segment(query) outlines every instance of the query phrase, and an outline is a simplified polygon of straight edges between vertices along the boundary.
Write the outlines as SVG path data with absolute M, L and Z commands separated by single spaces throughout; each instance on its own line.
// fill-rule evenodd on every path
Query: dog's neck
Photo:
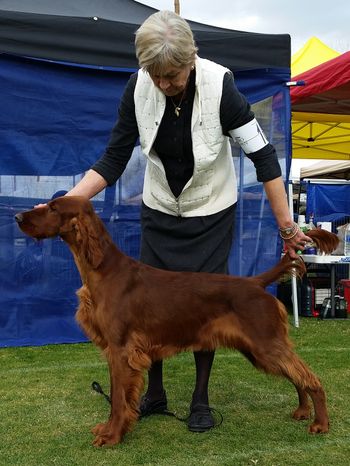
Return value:
M 116 257 L 121 260 L 125 255 L 117 248 L 102 221 L 99 217 L 94 216 L 92 224 L 87 231 L 82 231 L 81 226 L 73 228 L 65 233 L 60 235 L 63 240 L 67 243 L 72 253 L 83 283 L 87 283 L 92 276 L 105 275 L 105 271 L 109 266 L 110 261 L 114 258 L 114 264 Z

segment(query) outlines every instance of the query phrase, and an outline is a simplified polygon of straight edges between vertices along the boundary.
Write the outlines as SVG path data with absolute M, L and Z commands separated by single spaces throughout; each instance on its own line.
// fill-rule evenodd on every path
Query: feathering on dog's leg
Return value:
M 109 420 L 98 432 L 92 445 L 99 447 L 105 445 L 113 445 L 121 442 L 123 437 L 123 427 L 126 420 L 127 413 L 125 393 L 123 385 L 120 379 L 120 375 L 123 374 L 123 365 L 119 355 L 120 355 L 119 348 L 113 348 L 109 347 L 108 354 L 108 358 L 110 370 L 110 375 L 113 382 L 111 389 L 111 408 Z
M 281 362 L 281 375 L 283 375 L 291 381 L 297 389 L 299 397 L 299 406 L 295 412 L 293 417 L 300 420 L 303 416 L 307 416 L 307 410 L 305 402 L 307 402 L 305 392 L 310 396 L 313 403 L 314 411 L 314 419 L 309 428 L 309 433 L 326 433 L 329 429 L 329 421 L 326 403 L 326 397 L 320 381 L 316 376 L 298 356 L 292 350 L 287 350 L 284 355 Z
M 292 416 L 294 420 L 305 420 L 310 419 L 311 413 L 311 408 L 309 403 L 309 399 L 306 391 L 298 386 L 296 385 L 295 385 L 298 395 L 299 403 L 298 407 L 294 412 Z

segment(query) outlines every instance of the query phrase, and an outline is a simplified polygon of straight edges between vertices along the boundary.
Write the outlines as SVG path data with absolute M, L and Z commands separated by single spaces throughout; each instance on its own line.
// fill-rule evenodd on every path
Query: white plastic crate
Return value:
M 322 305 L 323 302 L 325 298 L 330 297 L 331 293 L 331 290 L 327 288 L 315 288 L 315 305 Z

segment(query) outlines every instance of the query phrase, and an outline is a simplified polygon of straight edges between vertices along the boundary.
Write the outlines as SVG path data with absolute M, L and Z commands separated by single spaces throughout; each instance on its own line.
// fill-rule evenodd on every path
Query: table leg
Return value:
M 335 266 L 334 264 L 330 264 L 330 268 L 331 284 L 331 317 L 334 318 L 335 318 L 335 288 L 336 284 L 335 283 L 336 279 L 335 274 L 336 276 Z
M 293 275 L 291 279 L 292 287 L 292 300 L 293 308 L 294 322 L 294 326 L 298 328 L 299 326 L 299 314 L 298 305 L 297 286 L 297 280 L 295 276 Z

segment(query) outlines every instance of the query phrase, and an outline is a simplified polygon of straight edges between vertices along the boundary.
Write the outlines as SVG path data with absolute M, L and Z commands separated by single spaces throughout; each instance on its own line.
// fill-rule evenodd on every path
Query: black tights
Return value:
M 194 354 L 196 369 L 196 383 L 192 398 L 192 405 L 199 403 L 209 405 L 208 394 L 208 386 L 211 369 L 213 363 L 215 352 L 213 351 L 200 351 L 192 353 Z M 155 361 L 152 365 L 148 373 L 148 382 L 147 397 L 151 400 L 159 399 L 163 391 L 163 361 Z

